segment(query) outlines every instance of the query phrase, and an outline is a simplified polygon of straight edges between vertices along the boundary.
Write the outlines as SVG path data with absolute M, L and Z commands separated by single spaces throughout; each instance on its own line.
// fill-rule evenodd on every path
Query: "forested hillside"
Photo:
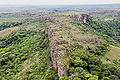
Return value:
M 89 71 L 93 74 L 99 75 L 99 79 L 102 80 L 100 79 L 105 80 L 119 80 L 120 73 L 119 66 L 120 62 L 119 61 L 120 58 L 119 57 L 120 53 L 119 55 L 119 48 L 116 49 L 115 47 L 115 50 L 113 46 L 111 46 L 112 50 L 111 48 L 110 53 L 107 53 L 103 54 L 100 58 L 100 55 L 95 58 L 97 59 L 95 60 L 94 56 L 93 58 L 92 56 L 91 59 L 89 59 L 88 59 L 89 69 L 90 69 Z M 120 35 L 119 29 L 120 31 L 119 19 L 114 19 L 116 20 L 104 21 L 91 21 L 83 24 L 79 24 L 81 23 L 75 21 L 71 23 L 77 26 L 75 27 L 77 27 L 82 30 L 89 34 L 91 33 L 99 35 L 103 40 L 111 45 L 113 45 L 119 47 L 120 47 L 119 37 Z M 98 64 L 96 64 L 96 62 L 91 63 L 91 60 L 94 60 L 92 61 L 97 61 L 98 58 L 98 61 L 101 61 L 100 65 Z M 88 54 L 84 55 L 86 56 L 85 59 L 87 56 Z M 104 55 L 108 55 L 106 56 L 104 57 Z M 113 62 L 109 62 L 111 61 L 113 60 Z M 103 50 L 103 49 L 104 48 L 100 49 Z M 91 52 L 94 53 L 94 52 L 95 51 Z M 88 58 L 90 57 L 88 55 Z M 110 75 L 105 75 L 108 74 Z M 115 53 L 116 51 L 117 53 Z M 104 58 L 102 58 L 103 56 Z M 105 68 L 106 66 L 106 70 Z M 113 72 L 112 70 L 113 68 Z M 91 78 L 90 80 L 92 80 Z M 118 52 L 117 51 L 118 49 Z M 117 57 L 119 58 L 116 58 Z M 74 73 L 74 70 L 73 71 Z
M 73 24 L 77 24 L 79 28 L 83 30 L 84 31 L 89 33 L 90 32 L 98 34 L 98 35 L 103 37 L 106 41 L 113 45 L 120 47 L 120 19 L 113 19 L 115 20 L 101 21 L 102 20 L 96 21 L 91 21 L 87 23 L 83 24 L 81 24 L 77 22 L 73 22 Z
M 43 79 L 41 80 L 45 79 L 45 80 L 50 78 L 53 79 L 58 79 L 56 71 L 50 66 L 50 64 L 49 43 L 47 36 L 47 34 L 45 34 L 44 27 L 45 26 L 41 23 L 37 23 L 32 23 L 34 24 L 38 27 L 35 28 L 34 26 L 34 29 L 26 30 L 27 27 L 24 27 L 24 31 L 22 26 L 22 30 L 12 32 L 9 36 L 1 39 L 0 52 L 0 79 L 3 80 L 27 80 L 30 79 L 28 80 L 36 79 L 34 80 Z M 38 32 L 36 31 L 37 29 L 38 31 Z M 31 25 L 30 23 L 29 25 Z
M 120 25 L 119 10 L 113 7 L 114 11 L 108 9 L 101 12 L 102 8 L 85 8 L 83 9 L 78 7 L 68 8 L 59 8 L 43 9 L 39 9 L 38 8 L 31 10 L 15 12 L 0 13 L 0 80 L 120 80 Z M 108 15 L 109 11 L 112 13 Z

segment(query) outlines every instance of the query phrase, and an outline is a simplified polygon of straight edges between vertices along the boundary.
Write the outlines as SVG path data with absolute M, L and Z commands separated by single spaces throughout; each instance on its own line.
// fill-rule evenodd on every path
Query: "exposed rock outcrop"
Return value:
M 57 30 L 59 29 L 55 29 L 50 27 L 47 29 L 48 36 L 50 43 L 51 52 L 50 50 L 51 56 L 52 64 L 55 69 L 58 70 L 58 76 L 61 77 L 67 75 L 68 65 L 67 64 L 63 64 L 65 63 L 60 59 L 63 58 L 65 59 L 66 56 L 68 56 L 67 48 L 63 46 L 60 45 L 67 44 L 67 41 L 64 40 L 63 37 L 58 35 L 56 36 L 54 32 L 61 31 L 61 29 Z M 60 28 L 59 26 L 58 28 Z
M 86 23 L 87 21 L 92 19 L 92 17 L 91 17 L 87 14 L 81 14 L 77 15 L 75 14 L 73 15 L 69 15 L 69 17 L 73 19 L 75 21 L 77 21 L 81 23 Z
M 72 38 L 68 36 L 67 37 L 69 38 L 65 39 L 63 38 L 65 38 L 64 35 L 70 35 L 68 34 L 70 33 L 69 30 L 70 30 L 77 31 L 77 30 L 78 29 L 74 28 L 71 30 L 72 26 L 72 25 L 65 24 L 67 23 L 63 21 L 58 19 L 57 20 L 55 19 L 42 17 L 38 19 L 41 21 L 42 20 L 47 20 L 45 19 L 49 20 L 49 24 L 47 30 L 46 28 L 46 32 L 47 32 L 50 43 L 50 48 L 51 48 L 50 50 L 52 51 L 50 51 L 52 63 L 53 67 L 57 70 L 58 70 L 58 75 L 59 77 L 66 76 L 69 68 L 69 59 L 67 58 L 69 54 L 70 48 L 71 47 L 68 45 L 73 43 L 69 43 L 71 42 L 66 39 L 71 39 L 72 41 Z M 67 16 L 67 17 L 72 19 L 76 21 L 79 21 L 81 23 L 86 23 L 88 19 L 90 19 L 89 15 L 85 14 L 81 14 L 79 15 L 71 15 Z M 63 35 L 60 35 L 61 32 Z M 66 17 L 65 15 L 64 17 Z

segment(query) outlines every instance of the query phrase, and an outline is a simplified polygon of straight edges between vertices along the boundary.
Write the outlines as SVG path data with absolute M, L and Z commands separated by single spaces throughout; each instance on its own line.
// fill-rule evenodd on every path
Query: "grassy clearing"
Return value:
M 105 57 L 109 58 L 111 60 L 115 60 L 113 59 L 119 60 L 120 58 L 120 48 L 116 47 L 111 45 L 112 49 L 107 53 L 106 53 Z

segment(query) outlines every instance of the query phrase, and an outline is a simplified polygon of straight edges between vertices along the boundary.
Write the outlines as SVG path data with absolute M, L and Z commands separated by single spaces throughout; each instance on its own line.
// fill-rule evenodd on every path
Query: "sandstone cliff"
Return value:
M 74 42 L 75 38 L 77 41 L 77 37 L 74 36 L 77 34 L 83 34 L 83 32 L 78 30 L 76 27 L 69 23 L 71 22 L 68 20 L 72 19 L 70 20 L 74 21 L 72 20 L 77 21 L 81 23 L 85 23 L 89 20 L 87 19 L 92 19 L 88 16 L 90 15 L 84 14 L 78 14 L 80 15 L 76 14 L 78 15 L 73 14 L 75 15 L 71 15 L 63 16 L 62 14 L 60 18 L 60 16 L 57 18 L 52 17 L 55 19 L 50 18 L 45 18 L 43 17 L 39 19 L 42 20 L 42 19 L 45 20 L 47 19 L 48 21 L 47 23 L 46 21 L 47 27 L 46 32 L 47 32 L 50 43 L 50 48 L 51 60 L 53 61 L 51 61 L 54 68 L 58 71 L 58 75 L 59 77 L 66 76 L 69 69 L 69 61 L 70 61 L 68 56 L 69 56 L 71 50 L 71 46 L 72 47 L 74 46 Z M 80 45 L 79 45 L 80 47 L 82 46 Z

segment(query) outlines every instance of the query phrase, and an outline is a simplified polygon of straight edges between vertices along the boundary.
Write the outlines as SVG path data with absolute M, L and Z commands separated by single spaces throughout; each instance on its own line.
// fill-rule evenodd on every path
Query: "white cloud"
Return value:
M 74 4 L 72 5 L 77 4 L 107 4 L 116 3 L 120 3 L 120 0 L 0 0 L 0 4 L 40 4 L 45 5 L 43 4 L 51 5 L 55 4 L 53 5 L 60 4 Z

